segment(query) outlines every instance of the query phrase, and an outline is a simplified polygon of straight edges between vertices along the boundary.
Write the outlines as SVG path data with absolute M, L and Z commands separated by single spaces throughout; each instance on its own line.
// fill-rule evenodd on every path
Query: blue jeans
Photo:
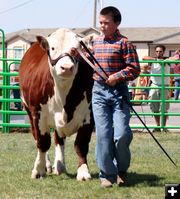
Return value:
M 175 87 L 179 87 L 179 89 L 175 89 L 174 94 L 174 100 L 178 100 L 179 99 L 180 89 L 180 79 L 175 79 Z
M 96 158 L 97 164 L 100 170 L 100 179 L 105 178 L 115 183 L 118 173 L 122 172 L 126 172 L 130 164 L 131 156 L 129 146 L 131 142 L 132 138 L 132 132 L 129 125 L 130 117 L 130 113 L 129 108 L 122 96 L 126 96 L 129 101 L 128 93 L 128 89 L 126 85 L 119 85 L 115 87 L 108 86 L 107 84 L 100 83 L 95 81 L 93 88 L 93 92 L 92 103 L 96 129 Z

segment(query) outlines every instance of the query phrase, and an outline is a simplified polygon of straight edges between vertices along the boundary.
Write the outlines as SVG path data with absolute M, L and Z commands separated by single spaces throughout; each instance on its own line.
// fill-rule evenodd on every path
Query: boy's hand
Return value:
M 107 84 L 111 86 L 115 86 L 117 82 L 117 80 L 112 76 L 114 75 L 110 75 L 108 79 L 106 81 Z

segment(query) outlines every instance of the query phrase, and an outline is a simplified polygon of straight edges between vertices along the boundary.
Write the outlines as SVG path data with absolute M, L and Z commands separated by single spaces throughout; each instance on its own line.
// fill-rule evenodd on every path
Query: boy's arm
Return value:
M 114 85 L 119 82 L 124 81 L 131 81 L 135 79 L 139 76 L 140 72 L 140 66 L 138 56 L 136 51 L 132 43 L 128 42 L 124 44 L 123 53 L 122 55 L 124 59 L 124 69 L 121 70 L 109 76 L 108 80 L 106 81 L 108 84 L 113 86 Z

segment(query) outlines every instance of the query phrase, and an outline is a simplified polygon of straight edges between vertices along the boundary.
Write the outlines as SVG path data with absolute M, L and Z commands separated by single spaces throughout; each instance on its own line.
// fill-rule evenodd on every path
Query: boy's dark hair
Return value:
M 104 8 L 100 11 L 100 15 L 108 15 L 112 16 L 114 22 L 117 23 L 118 21 L 119 25 L 121 23 L 121 19 L 122 19 L 120 11 L 116 8 L 112 6 L 109 6 Z
M 156 45 L 155 48 L 155 49 L 158 48 L 162 48 L 163 52 L 164 50 L 165 52 L 166 48 L 164 45 L 158 44 L 160 45 Z

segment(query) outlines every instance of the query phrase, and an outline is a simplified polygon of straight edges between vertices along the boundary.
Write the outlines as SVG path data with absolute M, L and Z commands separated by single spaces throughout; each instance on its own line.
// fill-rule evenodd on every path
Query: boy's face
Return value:
M 164 54 L 164 52 L 162 48 L 158 47 L 155 49 L 156 57 L 160 59 L 163 58 Z
M 110 36 L 112 36 L 116 30 L 119 24 L 117 21 L 116 24 L 113 20 L 112 16 L 108 15 L 100 15 L 99 20 L 101 32 L 107 37 Z

